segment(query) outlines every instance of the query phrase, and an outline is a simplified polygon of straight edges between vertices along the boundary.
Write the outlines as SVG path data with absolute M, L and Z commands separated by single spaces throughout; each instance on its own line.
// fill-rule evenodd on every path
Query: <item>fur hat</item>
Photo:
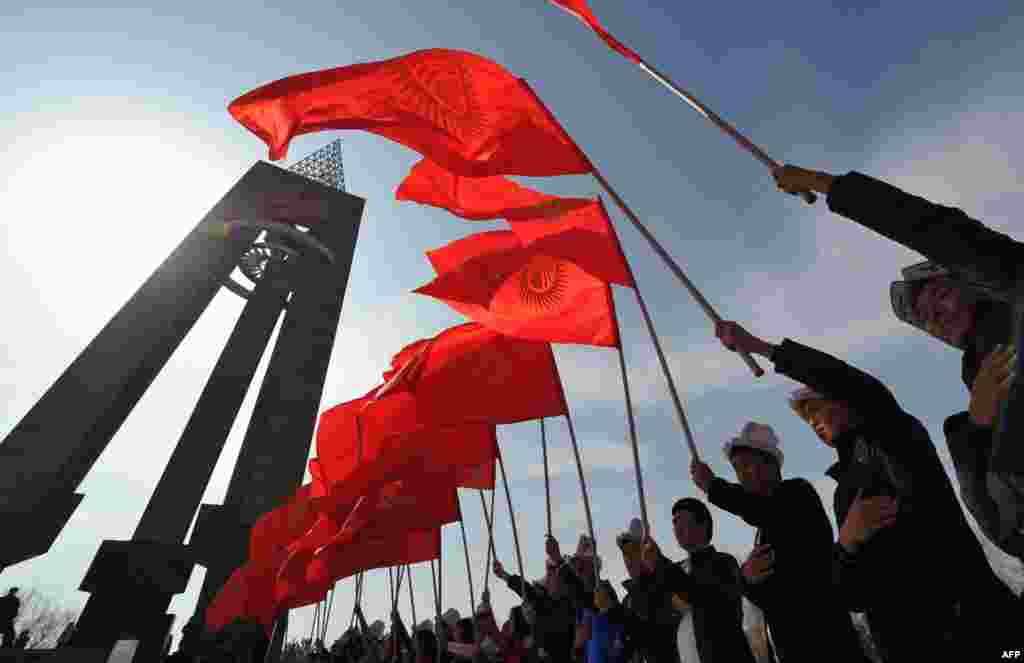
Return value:
M 775 458 L 779 467 L 782 467 L 784 456 L 779 444 L 778 438 L 770 426 L 754 422 L 748 422 L 743 428 L 738 437 L 734 437 L 724 445 L 723 450 L 726 458 L 731 460 L 731 455 L 736 448 L 744 448 L 753 449 L 767 454 Z

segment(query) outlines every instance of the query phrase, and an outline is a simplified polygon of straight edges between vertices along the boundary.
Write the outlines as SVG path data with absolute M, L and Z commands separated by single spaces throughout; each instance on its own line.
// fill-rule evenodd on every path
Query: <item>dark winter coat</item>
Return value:
M 835 179 L 829 192 L 828 205 L 831 210 L 921 254 L 952 271 L 954 278 L 988 294 L 976 309 L 974 326 L 968 335 L 962 359 L 962 379 L 968 390 L 972 388 L 982 361 L 997 344 L 1006 343 L 1013 337 L 1011 303 L 1016 284 L 1024 275 L 1024 244 L 991 229 L 957 209 L 936 204 L 859 173 L 852 172 Z M 992 433 L 986 435 L 970 425 L 965 412 L 946 419 L 944 429 L 964 499 L 983 532 L 999 547 L 1010 554 L 1021 557 L 1020 544 L 1015 542 L 1024 523 L 1024 486 L 1024 445 L 1004 445 L 994 450 Z M 968 446 L 978 452 L 965 453 Z
M 997 331 L 997 340 L 985 339 L 979 348 L 968 347 L 965 352 L 963 377 L 966 387 L 971 388 L 980 361 L 995 344 L 1006 342 L 1010 335 L 1010 318 L 1007 312 L 1017 282 L 1024 274 L 1024 244 L 989 228 L 958 209 L 939 205 L 857 172 L 852 172 L 834 179 L 827 200 L 830 210 L 854 221 L 902 245 L 951 270 L 956 278 L 968 284 L 974 284 L 1003 303 L 983 311 L 982 318 L 992 315 L 1001 318 L 998 330 L 987 329 L 985 323 L 981 325 L 987 335 Z
M 900 510 L 895 524 L 879 532 L 854 555 L 848 555 L 840 545 L 835 545 L 834 583 L 849 611 L 867 612 L 868 621 L 880 645 L 889 650 L 893 660 L 922 660 L 922 647 L 936 646 L 935 654 L 948 654 L 936 633 L 961 627 L 954 616 L 958 610 L 972 610 L 977 596 L 1011 598 L 1009 592 L 993 574 L 978 540 L 971 532 L 931 440 L 923 424 L 902 409 L 890 391 L 875 378 L 827 354 L 785 339 L 772 356 L 777 371 L 835 400 L 846 402 L 865 420 L 832 441 L 840 459 L 826 473 L 837 481 L 833 504 L 836 522 L 842 525 L 859 490 L 866 497 L 885 495 L 900 499 Z M 977 633 L 967 633 L 968 640 L 984 637 Z
M 0 623 L 9 623 L 14 621 L 17 617 L 20 610 L 20 601 L 15 595 L 8 595 L 0 596 Z
M 627 580 L 622 583 L 627 592 L 621 603 L 612 607 L 608 612 L 609 620 L 622 624 L 624 631 L 625 648 L 624 659 L 632 660 L 635 653 L 641 654 L 648 663 L 678 663 L 677 632 L 681 616 L 671 603 L 671 595 L 666 593 L 660 596 L 653 592 L 642 592 L 638 597 L 634 591 L 634 580 Z M 660 600 L 660 604 L 650 605 L 641 603 L 652 600 Z
M 634 578 L 631 593 L 635 598 L 633 608 L 635 616 L 649 624 L 657 624 L 657 615 L 639 612 L 652 607 L 661 608 L 669 595 L 678 593 L 686 596 L 693 607 L 694 630 L 701 663 L 753 663 L 754 659 L 743 627 L 742 582 L 738 564 L 734 557 L 710 547 L 691 555 L 692 570 L 688 573 L 678 564 L 674 564 L 664 557 L 660 559 L 653 573 Z M 675 644 L 677 635 L 673 631 L 670 642 Z
M 552 661 L 557 662 L 570 660 L 574 642 L 577 604 L 567 590 L 558 596 L 553 596 L 544 589 L 523 581 L 520 576 L 510 575 L 506 580 L 508 587 L 532 606 L 535 613 L 534 636 L 537 646 L 544 649 Z M 561 574 L 564 586 L 571 572 L 564 565 Z
M 790 479 L 781 482 L 771 496 L 753 495 L 737 485 L 716 477 L 709 488 L 708 498 L 711 503 L 739 517 L 759 530 L 758 542 L 772 545 L 775 560 L 773 573 L 762 582 L 754 584 L 744 581 L 744 595 L 763 611 L 771 631 L 772 640 L 777 656 L 782 663 L 820 661 L 822 656 L 821 642 L 829 642 L 829 661 L 866 663 L 849 611 L 831 587 L 834 536 L 831 524 L 816 489 L 805 479 Z M 815 633 L 814 639 L 806 637 L 809 632 Z

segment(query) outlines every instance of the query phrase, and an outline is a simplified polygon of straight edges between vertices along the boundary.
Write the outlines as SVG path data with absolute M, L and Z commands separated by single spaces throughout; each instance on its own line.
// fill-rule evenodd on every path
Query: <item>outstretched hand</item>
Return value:
M 773 346 L 750 333 L 740 325 L 733 321 L 720 320 L 715 323 L 715 335 L 728 350 L 735 352 L 743 352 L 759 354 L 768 357 L 771 353 Z
M 561 557 L 560 548 L 557 540 L 552 536 L 547 536 L 545 544 L 545 549 L 549 558 L 551 559 L 560 561 Z
M 1001 404 L 1005 399 L 1016 374 L 1015 367 L 1017 356 L 1017 348 L 1012 344 L 1007 347 L 999 346 L 984 358 L 972 388 L 969 409 L 969 416 L 972 422 L 979 426 L 992 427 Z
M 827 173 L 810 170 L 787 164 L 774 170 L 772 174 L 779 189 L 784 192 L 794 195 L 800 195 L 807 199 L 807 195 L 812 194 L 809 202 L 813 202 L 813 192 L 829 194 L 834 177 Z
M 707 493 L 711 484 L 715 477 L 714 473 L 708 465 L 696 459 L 691 462 L 690 472 L 694 483 L 705 493 Z
M 493 571 L 494 575 L 500 579 L 505 580 L 507 575 L 503 566 L 499 560 L 495 559 L 493 563 Z
M 897 518 L 899 507 L 899 503 L 897 499 L 887 496 L 880 496 L 865 498 L 861 488 L 852 504 L 840 529 L 839 542 L 847 551 L 856 552 L 859 547 L 866 543 L 881 530 L 894 524 Z
M 762 582 L 774 572 L 774 556 L 771 545 L 756 545 L 741 567 L 741 572 L 746 581 L 752 584 L 758 584 Z

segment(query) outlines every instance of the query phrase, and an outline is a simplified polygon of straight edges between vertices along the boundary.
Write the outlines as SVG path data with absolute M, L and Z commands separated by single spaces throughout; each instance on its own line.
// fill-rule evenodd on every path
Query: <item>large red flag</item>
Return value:
M 333 499 L 349 502 L 377 485 L 416 473 L 446 471 L 455 471 L 456 485 L 469 488 L 493 488 L 493 465 L 498 451 L 494 424 L 479 421 L 439 427 L 422 427 L 415 399 L 408 391 L 377 400 L 362 398 L 332 408 L 322 414 L 316 437 L 317 450 L 316 469 L 311 468 Z
M 457 175 L 427 159 L 423 159 L 413 167 L 396 192 L 396 200 L 406 200 L 445 209 L 462 218 L 472 220 L 481 220 L 547 217 L 555 215 L 563 211 L 588 205 L 593 202 L 584 198 L 563 198 L 546 194 L 520 185 L 503 176 L 480 177 L 466 177 Z
M 447 49 L 427 49 L 384 61 L 353 65 L 291 76 L 257 88 L 233 101 L 228 108 L 232 116 L 269 145 L 271 161 L 285 158 L 290 140 L 297 135 L 331 129 L 359 129 L 376 133 L 412 148 L 451 171 L 470 176 L 505 174 L 540 176 L 590 173 L 593 167 L 567 134 L 522 81 L 499 65 L 474 53 Z
M 582 21 L 587 25 L 611 48 L 633 62 L 640 64 L 642 60 L 638 54 L 624 45 L 612 36 L 603 26 L 589 7 L 586 0 L 548 0 L 554 5 Z
M 567 409 L 553 353 L 549 344 L 506 336 L 477 323 L 467 323 L 447 329 L 420 347 L 416 360 L 422 362 L 421 367 L 411 375 L 408 381 L 394 386 L 390 395 L 377 398 L 381 402 L 407 394 L 415 400 L 419 418 L 429 427 L 460 425 L 471 421 L 504 424 L 563 415 Z
M 443 472 L 392 482 L 375 489 L 352 504 L 337 505 L 331 513 L 325 513 L 308 534 L 293 545 L 289 557 L 281 567 L 277 577 L 275 596 L 279 608 L 294 608 L 318 601 L 334 582 L 349 575 L 344 569 L 355 564 L 356 572 L 380 566 L 414 563 L 433 557 L 422 557 L 423 547 L 404 547 L 405 535 L 416 530 L 435 529 L 441 525 L 458 520 L 460 516 L 453 473 Z M 369 553 L 363 550 L 365 541 L 382 540 L 390 541 L 390 556 L 367 565 L 379 552 Z
M 444 247 L 436 261 L 432 253 L 428 253 L 439 274 L 436 280 L 414 291 L 444 301 L 456 310 L 490 328 L 509 336 L 537 341 L 584 344 L 616 347 L 620 342 L 609 283 L 595 277 L 573 262 L 532 247 L 524 247 L 513 231 L 493 231 L 470 236 Z M 449 268 L 444 272 L 438 265 Z
M 269 635 L 272 630 L 277 611 L 274 595 L 275 572 L 270 562 L 257 562 L 250 560 L 235 570 L 207 608 L 206 615 L 206 623 L 211 631 L 218 631 L 238 619 L 255 621 L 261 624 Z
M 305 534 L 312 526 L 319 514 L 319 501 L 313 484 L 305 484 L 285 504 L 262 515 L 253 526 L 250 538 L 249 560 L 270 561 L 295 540 Z

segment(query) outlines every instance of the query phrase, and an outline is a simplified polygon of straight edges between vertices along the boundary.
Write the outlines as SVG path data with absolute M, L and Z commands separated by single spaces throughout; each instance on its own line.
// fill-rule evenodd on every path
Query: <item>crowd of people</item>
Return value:
M 835 463 L 823 471 L 836 482 L 832 510 L 839 530 L 835 533 L 819 494 L 805 477 L 784 477 L 782 447 L 771 425 L 749 421 L 723 449 L 736 477 L 718 477 L 706 463 L 694 460 L 689 475 L 707 499 L 681 498 L 670 509 L 676 542 L 686 556 L 673 563 L 637 518 L 616 540 L 629 576 L 622 584 L 623 596 L 600 573 L 601 561 L 586 535 L 573 555 L 564 557 L 555 538 L 546 538 L 546 575 L 537 583 L 511 574 L 495 559 L 492 572 L 521 600 L 500 627 L 486 598 L 471 618 L 449 610 L 438 625 L 426 621 L 409 632 L 395 613 L 387 637 L 383 621 L 367 627 L 363 618 L 329 650 L 319 644 L 310 659 L 353 662 L 501 661 L 509 663 L 581 661 L 585 663 L 744 663 L 756 660 L 743 627 L 743 597 L 763 611 L 771 660 L 784 663 L 824 660 L 857 663 L 879 658 L 886 663 L 923 660 L 986 660 L 994 653 L 1021 649 L 1022 601 L 995 575 L 958 502 L 956 492 L 925 426 L 878 379 L 828 354 L 789 339 L 770 344 L 731 320 L 716 323 L 715 335 L 728 350 L 766 356 L 778 372 L 804 385 L 788 396 L 788 405 L 834 453 Z M 944 430 L 962 500 L 986 538 L 1009 555 L 1024 558 L 1024 445 L 998 433 L 1017 365 L 1012 306 L 1024 258 L 1023 245 L 952 208 L 938 205 L 856 172 L 840 176 L 785 165 L 774 173 L 779 188 L 788 193 L 824 193 L 829 209 L 929 258 L 903 270 L 903 279 L 891 284 L 890 299 L 896 316 L 963 353 L 961 377 L 970 394 L 964 410 L 945 419 Z M 754 530 L 752 550 L 742 563 L 713 546 L 714 518 L 708 504 L 745 520 Z M 850 615 L 865 614 L 875 647 L 868 655 Z

